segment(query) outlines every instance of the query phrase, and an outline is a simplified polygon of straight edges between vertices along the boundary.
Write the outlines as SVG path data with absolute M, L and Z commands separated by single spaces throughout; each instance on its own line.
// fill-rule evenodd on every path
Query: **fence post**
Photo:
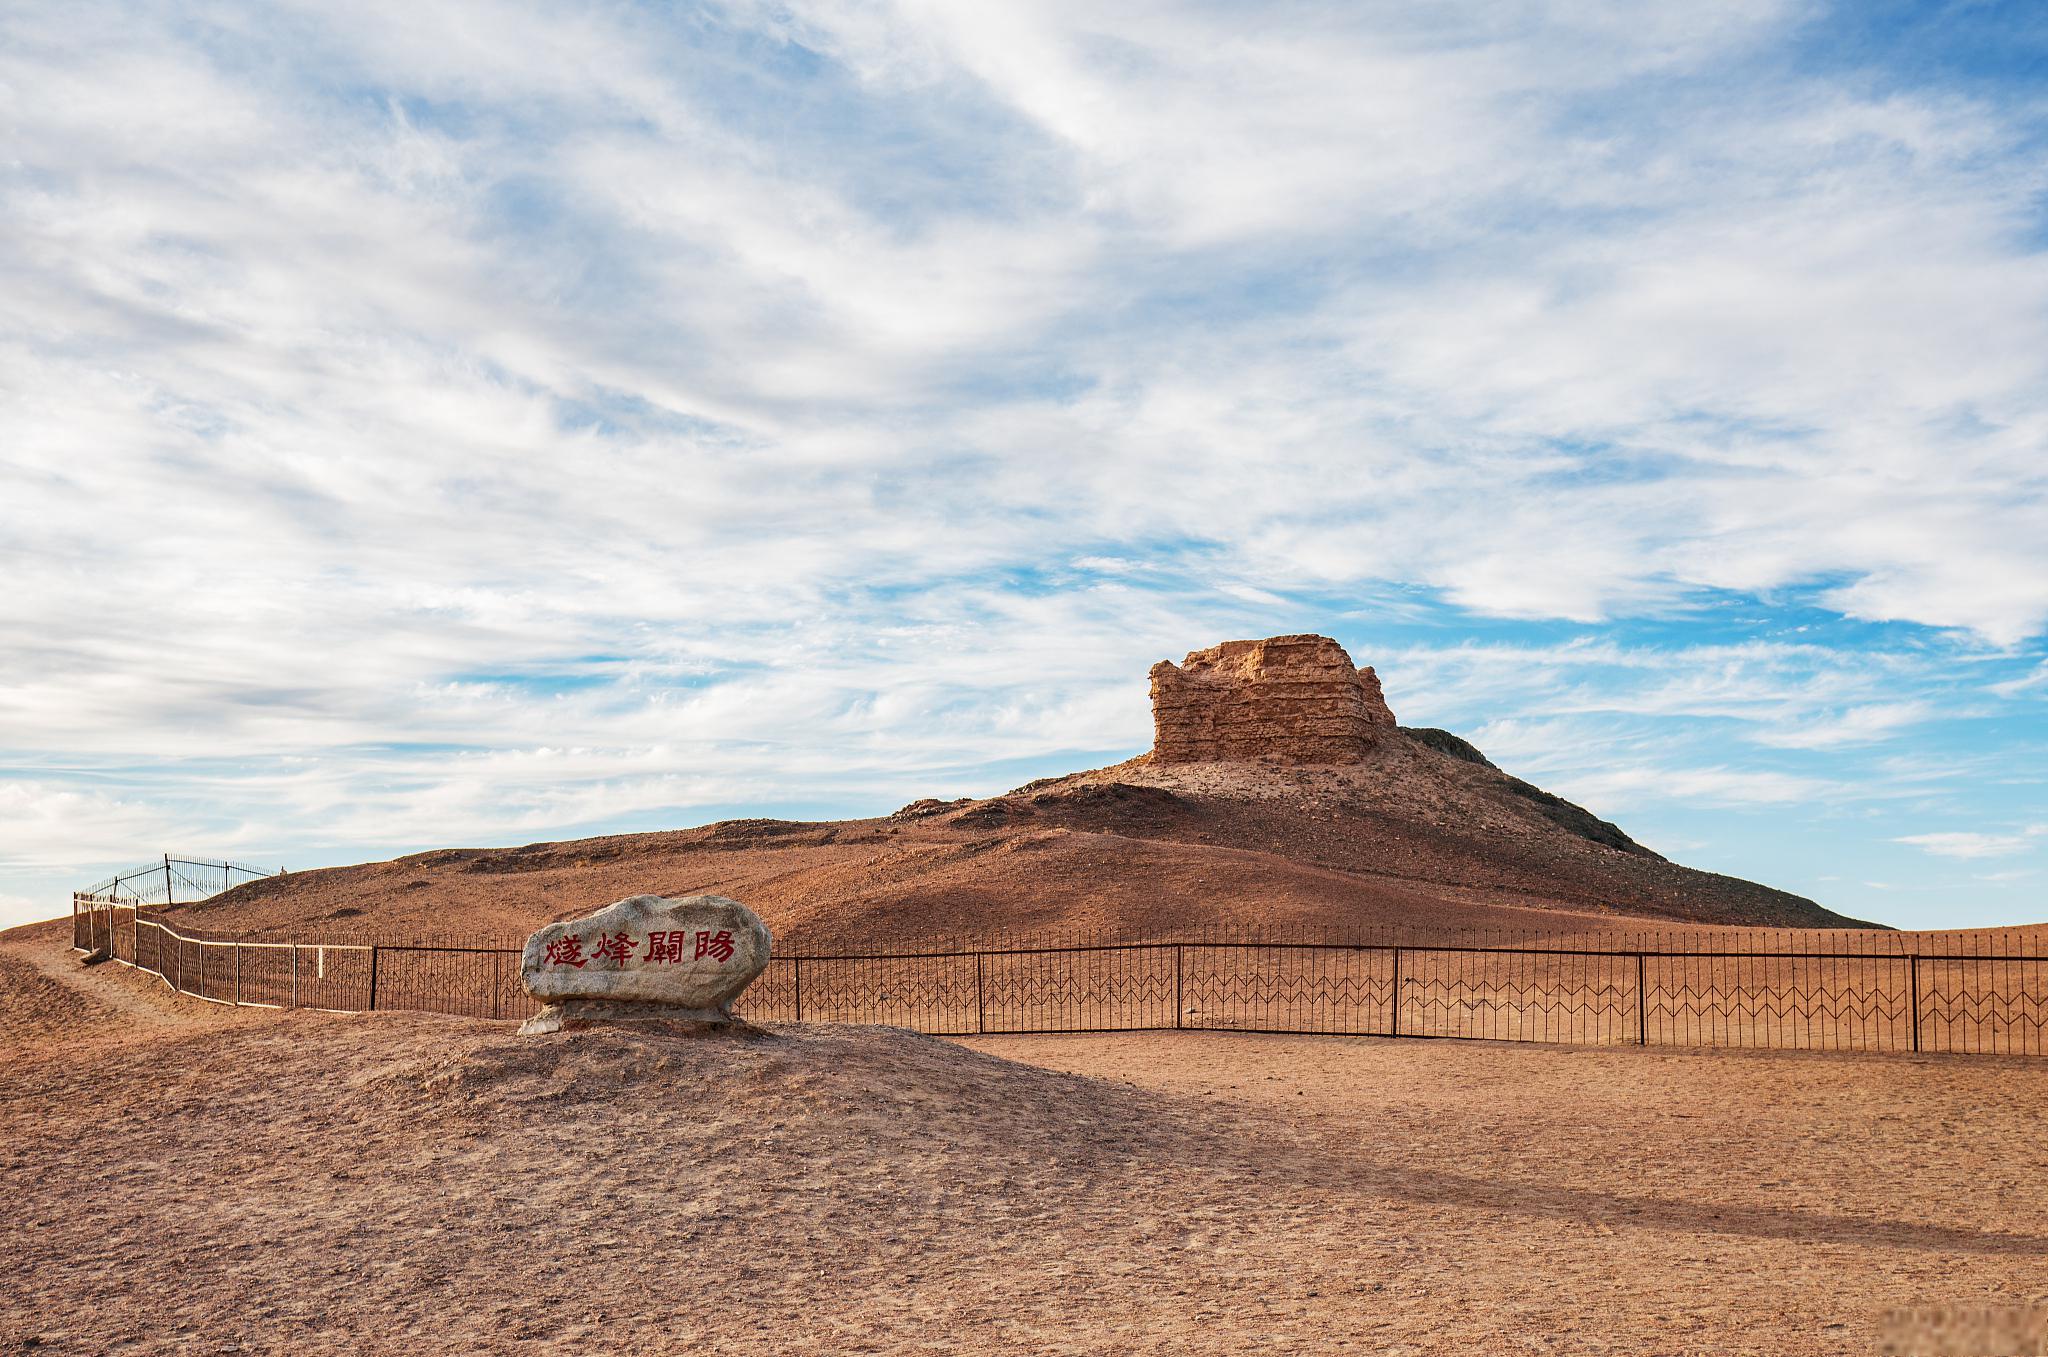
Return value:
M 985 1033 L 985 985 L 984 980 L 985 954 L 976 952 L 977 991 L 977 1034 Z
M 1392 984 L 1390 1010 L 1390 1035 L 1396 1037 L 1400 1036 L 1399 1018 L 1401 999 L 1401 948 L 1395 946 L 1392 950 Z
M 234 996 L 234 1006 L 240 1006 L 242 1002 L 241 957 L 241 943 L 237 941 L 233 944 Z
M 375 1011 L 377 1007 L 377 995 L 380 948 L 373 944 L 371 948 L 371 960 L 368 1003 L 368 1011 Z
M 1917 951 L 1909 955 L 1910 992 L 1911 996 L 1912 1049 L 1916 1054 L 1922 1050 L 1919 989 L 1919 955 Z
M 299 946 L 295 941 L 290 944 L 290 967 L 291 971 L 290 986 L 290 1007 L 294 1009 L 298 1006 L 298 977 L 299 965 L 298 960 Z
M 802 956 L 792 958 L 794 973 L 794 1003 L 795 1013 L 794 1022 L 801 1024 L 803 1020 L 802 999 Z
M 1183 1028 L 1183 1016 L 1184 1008 L 1182 996 L 1183 948 L 1181 944 L 1174 944 L 1174 1029 Z
M 1646 1011 L 1646 958 L 1644 954 L 1637 953 L 1638 1009 L 1638 1046 L 1646 1045 L 1647 1036 Z
M 164 872 L 166 884 L 166 902 L 167 907 L 175 903 L 170 862 L 167 852 L 164 856 Z

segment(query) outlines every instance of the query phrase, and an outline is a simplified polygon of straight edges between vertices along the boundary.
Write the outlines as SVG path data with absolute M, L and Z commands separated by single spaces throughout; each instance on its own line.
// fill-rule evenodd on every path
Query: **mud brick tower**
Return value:
M 1152 760 L 1163 763 L 1238 761 L 1272 758 L 1291 763 L 1355 763 L 1396 726 L 1372 667 L 1355 668 L 1348 653 L 1333 639 L 1317 635 L 1287 635 L 1258 640 L 1237 640 L 1189 653 L 1180 666 L 1164 660 L 1149 671 L 1156 734 Z

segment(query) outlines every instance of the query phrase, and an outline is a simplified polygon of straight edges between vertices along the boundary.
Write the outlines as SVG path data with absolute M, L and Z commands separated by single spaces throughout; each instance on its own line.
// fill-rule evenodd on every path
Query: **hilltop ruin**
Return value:
M 1274 760 L 1304 764 L 1355 763 L 1397 727 L 1372 667 L 1356 668 L 1340 643 L 1321 635 L 1287 635 L 1258 640 L 1237 640 L 1189 653 L 1180 666 L 1164 660 L 1149 671 L 1156 737 L 1151 759 L 1158 763 Z

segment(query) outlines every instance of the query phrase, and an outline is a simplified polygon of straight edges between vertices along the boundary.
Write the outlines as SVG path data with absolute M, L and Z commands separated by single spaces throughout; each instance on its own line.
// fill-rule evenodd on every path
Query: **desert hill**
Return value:
M 1670 863 L 1597 816 L 1505 773 L 1452 733 L 1398 726 L 1374 675 L 1327 637 L 1291 636 L 1227 643 L 1152 670 L 1156 748 L 1121 765 L 1040 781 L 987 800 L 919 801 L 883 817 L 835 822 L 732 821 L 691 829 L 494 849 L 452 849 L 250 883 L 203 905 L 170 912 L 203 929 L 245 936 L 519 936 L 545 921 L 577 915 L 629 893 L 719 892 L 747 901 L 785 941 L 869 944 L 916 938 L 1100 934 L 1153 938 L 1251 926 L 1266 934 L 1345 935 L 1384 925 L 1450 930 L 1556 931 L 1658 921 L 1786 927 L 1854 925 L 1802 896 Z

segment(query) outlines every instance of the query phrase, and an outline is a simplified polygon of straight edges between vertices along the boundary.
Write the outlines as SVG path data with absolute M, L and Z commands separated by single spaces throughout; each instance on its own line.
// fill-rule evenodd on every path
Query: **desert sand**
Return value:
M 1890 1310 L 1913 1305 L 2048 1305 L 2048 1181 L 2039 1129 L 2048 1062 L 2021 1059 L 1673 1051 L 1199 1033 L 938 1040 L 888 1028 L 811 1025 L 695 1039 L 604 1031 L 520 1039 L 507 1024 L 432 1015 L 239 1011 L 180 998 L 124 967 L 79 967 L 59 925 L 0 935 L 0 1015 L 11 1035 L 0 1083 L 0 1157 L 10 1201 L 0 1338 L 5 1351 L 972 1353 L 1871 1353 Z

